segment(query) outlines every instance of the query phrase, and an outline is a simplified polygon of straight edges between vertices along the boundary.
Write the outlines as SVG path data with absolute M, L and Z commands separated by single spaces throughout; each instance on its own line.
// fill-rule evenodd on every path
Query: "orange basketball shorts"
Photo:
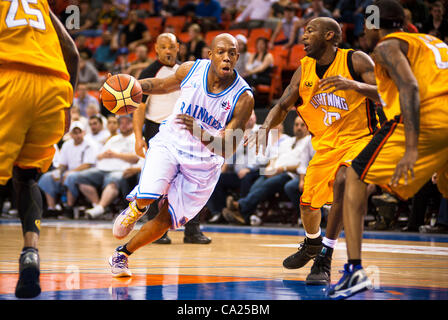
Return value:
M 333 149 L 327 149 L 317 150 L 308 166 L 304 181 L 304 188 L 303 193 L 300 199 L 300 204 L 303 206 L 309 206 L 313 209 L 319 209 L 324 205 L 333 203 L 333 184 L 340 166 L 350 167 L 352 161 L 364 148 L 373 136 L 369 135 L 353 143 L 349 143 Z
M 5 184 L 12 176 L 13 165 L 25 168 L 36 168 L 43 172 L 47 171 L 52 162 L 55 150 L 54 146 L 64 135 L 65 108 L 70 108 L 73 97 L 73 88 L 69 82 L 42 70 L 36 70 L 25 66 L 4 64 L 0 66 L 0 180 L 0 184 Z
M 418 141 L 418 158 L 414 166 L 414 175 L 416 176 L 405 185 L 403 176 L 396 188 L 389 185 L 397 164 L 403 156 L 405 151 L 405 142 L 404 125 L 401 118 L 399 117 L 389 121 L 379 130 L 372 140 L 353 162 L 352 166 L 358 174 L 361 180 L 367 183 L 375 184 L 405 200 L 413 196 L 425 183 L 429 181 L 434 173 L 438 173 L 438 188 L 444 197 L 448 197 L 448 117 L 446 111 L 446 107 L 448 104 L 448 98 L 440 98 L 433 102 L 439 108 L 432 111 L 430 120 L 421 112 L 419 140 Z M 441 114 L 433 116 L 439 109 Z

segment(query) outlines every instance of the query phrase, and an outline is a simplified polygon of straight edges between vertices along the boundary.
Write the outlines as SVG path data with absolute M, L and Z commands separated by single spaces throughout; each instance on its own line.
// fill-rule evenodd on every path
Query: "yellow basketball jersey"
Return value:
M 302 105 L 297 107 L 297 111 L 307 125 L 308 129 L 312 135 L 312 143 L 315 150 L 326 148 L 333 148 L 354 142 L 365 136 L 372 134 L 376 128 L 376 120 L 374 104 L 369 102 L 366 97 L 352 90 L 345 91 L 339 90 L 333 93 L 329 90 L 324 91 L 318 88 L 320 79 L 316 73 L 316 60 L 309 57 L 304 57 L 301 61 L 301 78 L 299 90 L 302 101 Z M 338 49 L 335 59 L 326 71 L 322 78 L 340 75 L 348 79 L 354 80 L 352 75 L 353 71 L 351 63 L 351 55 L 354 50 Z
M 17 63 L 29 65 L 36 67 L 43 68 L 69 81 L 69 75 L 65 63 L 58 38 L 50 17 L 48 2 L 44 0 L 0 0 L 0 64 Z
M 400 39 L 407 42 L 409 47 L 407 57 L 413 73 L 419 84 L 419 88 L 421 111 L 421 118 L 430 117 L 435 116 L 430 121 L 437 120 L 438 116 L 427 108 L 437 108 L 443 107 L 434 104 L 430 103 L 432 99 L 444 96 L 448 96 L 448 45 L 432 35 L 400 32 L 394 32 L 384 37 L 381 41 L 392 38 Z M 392 119 L 396 116 L 401 114 L 398 89 L 383 66 L 376 64 L 375 69 L 375 73 L 378 90 L 382 100 L 383 105 L 383 109 L 388 119 Z M 443 106 L 445 110 L 447 106 Z

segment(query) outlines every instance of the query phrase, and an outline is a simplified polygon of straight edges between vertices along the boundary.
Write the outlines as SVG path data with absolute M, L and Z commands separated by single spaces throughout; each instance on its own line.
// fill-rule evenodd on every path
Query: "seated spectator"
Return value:
M 86 134 L 87 132 L 87 128 L 90 130 L 88 123 L 88 119 L 80 114 L 80 112 L 79 108 L 75 105 L 73 105 L 70 109 L 71 123 L 76 122 L 81 122 L 82 125 L 84 129 L 84 133 Z M 71 133 L 67 132 L 64 136 L 62 140 L 64 142 L 65 142 L 70 139 L 71 139 Z
M 254 90 L 257 85 L 262 84 L 270 85 L 271 81 L 271 73 L 274 63 L 274 58 L 272 54 L 268 52 L 268 39 L 261 37 L 256 40 L 256 53 L 251 56 L 247 65 L 246 66 L 246 75 L 244 79 Z
M 79 29 L 75 29 L 69 30 L 70 34 L 77 39 L 78 36 L 92 37 L 101 36 L 101 30 L 97 30 L 97 12 L 92 9 L 90 2 L 86 0 L 82 0 L 79 4 L 80 11 L 79 24 Z
M 114 20 L 119 17 L 118 13 L 116 9 L 113 5 L 112 0 L 103 0 L 102 3 L 100 11 L 97 19 L 99 26 L 103 29 L 107 29 L 108 26 L 111 25 Z
M 334 11 L 333 12 L 333 16 L 336 21 L 346 23 L 350 23 L 354 24 L 354 28 L 353 33 L 356 39 L 363 33 L 364 25 L 364 15 L 366 7 L 372 4 L 374 2 L 371 0 L 339 0 Z
M 222 215 L 222 211 L 226 206 L 226 197 L 232 193 L 238 193 L 241 198 L 245 197 L 248 193 L 250 188 L 253 183 L 259 176 L 259 168 L 267 164 L 266 157 L 256 154 L 254 145 L 249 151 L 248 146 L 242 141 L 236 150 L 235 154 L 227 160 L 222 169 L 222 172 L 217 184 L 207 204 L 207 207 L 211 213 L 210 223 L 219 223 L 225 221 Z M 260 128 L 256 123 L 256 113 L 253 111 L 246 125 L 245 133 L 246 137 Z
M 281 19 L 285 18 L 284 17 L 285 8 L 289 6 L 291 6 L 291 4 L 290 0 L 278 0 L 280 1 L 275 1 L 271 6 L 271 17 Z
M 411 210 L 409 215 L 407 225 L 401 230 L 407 232 L 415 232 L 419 231 L 420 226 L 425 225 L 425 217 L 427 210 L 431 207 L 434 209 L 438 210 L 440 205 L 441 195 L 437 187 L 436 175 L 434 175 L 431 180 L 426 183 L 414 196 L 411 200 Z
M 400 0 L 401 3 L 405 9 L 409 9 L 411 11 L 414 25 L 421 31 L 423 25 L 428 18 L 429 16 L 429 8 L 426 3 L 422 0 Z
M 271 9 L 271 0 L 251 0 L 241 13 L 236 19 L 235 22 L 238 24 L 246 21 L 255 20 L 265 21 L 269 18 Z
M 148 29 L 144 23 L 140 22 L 136 11 L 134 10 L 129 13 L 129 23 L 123 27 L 121 31 L 120 40 L 120 47 L 126 47 L 132 53 L 140 44 L 148 45 L 151 40 L 151 36 Z
M 200 59 L 202 56 L 202 50 L 206 45 L 201 32 L 201 27 L 197 24 L 193 24 L 188 27 L 188 32 L 190 36 L 190 41 L 186 43 L 186 47 L 188 51 L 188 60 L 195 61 L 193 60 Z
M 240 34 L 237 34 L 235 38 L 237 39 L 239 47 L 239 51 L 240 55 L 235 66 L 235 69 L 243 78 L 247 76 L 246 70 L 246 66 L 248 65 L 250 57 L 250 55 L 247 50 L 247 39 L 244 35 Z
M 297 43 L 297 34 L 294 34 L 294 25 L 300 20 L 295 14 L 296 9 L 292 6 L 285 6 L 284 11 L 283 18 L 279 21 L 276 28 L 273 33 L 269 42 L 269 48 L 272 49 L 275 45 L 279 45 L 286 44 L 289 49 L 293 44 Z M 275 40 L 282 31 L 285 38 L 278 41 Z
M 85 211 L 87 216 L 92 219 L 97 218 L 104 214 L 105 208 L 111 204 L 119 195 L 126 195 L 130 190 L 123 175 L 126 170 L 139 161 L 139 157 L 135 153 L 134 149 L 135 143 L 135 137 L 133 133 L 132 117 L 127 115 L 118 117 L 120 133 L 107 141 L 97 156 L 97 162 L 95 167 L 82 172 L 78 177 L 76 181 L 82 194 L 91 202 L 93 207 Z M 102 190 L 101 197 L 97 190 Z
M 110 136 L 110 134 L 108 130 L 104 129 L 104 127 L 102 119 L 99 115 L 93 115 L 89 117 L 89 121 L 90 133 L 86 133 L 86 139 L 88 139 L 96 143 L 99 148 L 104 145 L 104 141 Z
M 161 0 L 163 1 L 160 1 L 158 6 L 155 6 L 154 11 L 154 16 L 160 16 L 164 18 L 174 16 L 179 9 L 177 1 L 165 0 Z
M 247 196 L 236 201 L 232 196 L 227 197 L 226 206 L 222 213 L 225 219 L 230 223 L 245 224 L 250 224 L 250 219 L 260 202 L 268 199 L 278 192 L 282 192 L 285 184 L 297 176 L 297 171 L 300 166 L 305 166 L 305 162 L 302 158 L 304 150 L 308 149 L 311 142 L 311 138 L 303 121 L 300 117 L 296 117 L 294 124 L 294 136 L 287 139 L 280 139 L 278 147 L 278 156 L 270 161 L 269 165 L 265 169 L 263 173 L 255 182 L 252 186 Z
M 88 89 L 88 87 L 86 83 L 79 83 L 77 87 L 76 93 L 73 102 L 73 106 L 74 106 L 78 107 L 80 112 L 81 116 L 85 117 L 89 117 L 88 113 L 87 112 L 87 107 L 90 105 L 94 105 L 99 111 L 100 105 L 99 107 L 99 102 L 97 98 L 89 94 Z
M 93 55 L 93 60 L 97 69 L 100 71 L 108 71 L 112 69 L 115 62 L 118 56 L 119 52 L 118 53 L 119 45 L 118 47 L 117 37 L 113 37 L 111 32 L 109 30 L 105 30 L 102 35 L 102 44 L 98 47 Z
M 408 9 L 404 9 L 405 17 L 404 25 L 403 29 L 405 32 L 414 33 L 418 33 L 419 31 L 417 27 L 413 24 L 412 19 L 412 14 L 410 10 Z
M 93 53 L 91 49 L 87 46 L 87 40 L 86 36 L 82 35 L 78 35 L 75 40 L 75 43 L 78 50 L 79 54 L 81 54 L 85 53 L 85 56 L 89 59 L 91 59 L 93 55 Z
M 111 138 L 115 136 L 119 133 L 118 130 L 119 127 L 118 122 L 118 118 L 113 114 L 112 114 L 107 117 L 107 130 L 108 130 L 110 134 L 109 137 L 106 138 L 103 143 L 104 144 Z
M 204 33 L 210 30 L 214 30 L 218 29 L 222 21 L 221 16 L 222 9 L 219 1 L 215 0 L 201 0 L 197 5 L 195 9 L 195 21 L 198 17 Z
M 440 204 L 439 212 L 436 220 L 434 225 L 431 224 L 427 225 L 420 226 L 419 231 L 419 232 L 424 233 L 425 233 L 448 234 L 448 199 L 446 198 L 442 198 Z
M 322 0 L 312 0 L 312 1 L 309 7 L 305 9 L 303 14 L 301 18 L 295 22 L 294 27 L 290 36 L 289 41 L 286 47 L 290 47 L 294 42 L 292 41 L 297 39 L 300 43 L 304 32 L 304 28 L 308 22 L 315 18 L 320 17 L 332 17 L 332 13 L 327 9 L 326 9 Z
M 186 43 L 180 41 L 179 44 L 179 50 L 177 56 L 177 60 L 181 63 L 185 62 L 189 60 L 188 54 L 188 50 L 187 45 Z
M 98 88 L 99 87 L 98 82 L 99 82 L 99 78 L 98 71 L 92 63 L 90 62 L 86 53 L 81 53 L 83 54 L 80 54 L 79 66 L 78 79 L 78 83 L 84 83 L 86 84 L 88 89 Z
M 448 43 L 448 17 L 445 16 L 445 11 L 444 7 L 442 3 L 437 1 L 432 4 L 430 13 L 431 13 L 427 20 L 424 23 L 421 29 L 421 33 L 426 33 L 434 36 L 438 38 L 447 43 Z
M 130 7 L 130 0 L 112 0 L 112 3 L 114 7 L 117 11 L 118 12 L 118 16 L 122 19 L 126 19 L 128 16 L 129 11 Z
M 131 62 L 129 67 L 126 71 L 125 73 L 129 74 L 134 77 L 138 79 L 140 74 L 142 70 L 149 66 L 152 62 L 152 61 L 148 56 L 148 47 L 145 45 L 141 44 L 136 47 L 135 52 L 136 56 L 136 60 Z
M 44 191 L 48 208 L 48 212 L 55 212 L 56 207 L 57 197 L 65 193 L 65 188 L 67 196 L 66 213 L 73 218 L 73 207 L 79 195 L 78 189 L 75 183 L 77 177 L 80 173 L 89 168 L 93 167 L 96 161 L 97 148 L 91 141 L 84 139 L 85 132 L 83 123 L 76 121 L 70 126 L 70 139 L 63 143 L 62 147 L 59 153 L 59 164 L 57 169 L 47 172 L 40 177 L 38 184 L 42 191 Z

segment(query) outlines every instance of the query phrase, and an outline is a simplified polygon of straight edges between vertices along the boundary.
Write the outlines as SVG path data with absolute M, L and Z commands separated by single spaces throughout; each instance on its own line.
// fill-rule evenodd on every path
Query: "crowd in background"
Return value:
M 53 10 L 64 24 L 73 13 L 69 6 L 76 5 L 80 13 L 79 28 L 73 29 L 66 25 L 78 48 L 80 55 L 79 83 L 71 111 L 72 125 L 69 132 L 57 146 L 52 169 L 41 176 L 39 182 L 46 204 L 45 216 L 69 219 L 78 218 L 80 209 L 84 208 L 80 216 L 92 219 L 112 219 L 125 205 L 124 197 L 137 182 L 143 160 L 136 155 L 134 149 L 135 142 L 131 116 L 117 117 L 106 110 L 101 104 L 98 91 L 108 73 L 127 73 L 136 77 L 157 58 L 154 49 L 155 38 L 162 32 L 172 32 L 179 38 L 178 62 L 207 58 L 213 36 L 220 32 L 231 32 L 239 42 L 240 56 L 236 69 L 253 89 L 256 97 L 256 109 L 247 127 L 248 132 L 258 129 L 257 115 L 271 107 L 287 83 L 304 53 L 300 48 L 305 23 L 316 17 L 332 17 L 340 23 L 343 31 L 343 40 L 340 46 L 369 52 L 363 35 L 365 10 L 373 0 L 220 0 L 173 1 L 163 0 L 150 1 L 136 0 L 54 0 L 50 2 Z M 232 223 L 252 225 L 274 222 L 297 224 L 300 216 L 298 205 L 307 165 L 313 153 L 308 133 L 300 118 L 295 118 L 277 129 L 281 134 L 271 141 L 278 153 L 246 161 L 230 161 L 224 165 L 221 178 L 208 204 L 201 213 L 202 219 L 212 223 Z M 436 175 L 411 199 L 403 202 L 371 185 L 366 228 L 381 230 L 402 228 L 403 231 L 448 232 L 447 199 L 442 199 L 435 185 Z M 431 34 L 448 43 L 448 0 L 401 0 L 406 12 L 405 32 L 419 32 Z M 226 199 L 230 194 L 244 209 L 245 221 L 227 221 L 225 215 Z M 12 194 L 2 194 L 0 198 L 0 213 L 14 215 L 15 203 Z M 247 157 L 250 151 L 241 146 L 234 157 Z M 321 209 L 324 223 L 328 208 Z M 275 81 L 280 88 L 271 92 Z M 260 176 L 260 168 L 269 169 Z M 267 99 L 260 98 L 266 93 Z

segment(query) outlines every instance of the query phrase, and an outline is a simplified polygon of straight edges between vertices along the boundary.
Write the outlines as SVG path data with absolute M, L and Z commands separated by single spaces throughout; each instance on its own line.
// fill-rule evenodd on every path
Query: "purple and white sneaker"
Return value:
M 128 257 L 125 253 L 117 251 L 115 251 L 113 255 L 109 257 L 108 261 L 111 267 L 111 272 L 114 278 L 115 277 L 128 277 L 132 276 L 132 274 L 128 267 Z

